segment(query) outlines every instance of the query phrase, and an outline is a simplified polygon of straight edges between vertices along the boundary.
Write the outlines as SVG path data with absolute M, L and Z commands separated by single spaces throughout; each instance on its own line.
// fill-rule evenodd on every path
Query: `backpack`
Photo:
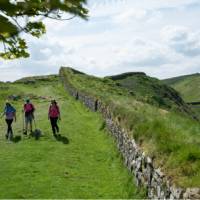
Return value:
M 60 112 L 59 111 L 59 107 L 57 106 L 50 106 L 49 111 L 50 118 L 51 117 L 58 117 Z
M 30 113 L 34 112 L 34 108 L 32 104 L 30 103 L 28 103 L 24 105 L 25 114 L 26 113 Z

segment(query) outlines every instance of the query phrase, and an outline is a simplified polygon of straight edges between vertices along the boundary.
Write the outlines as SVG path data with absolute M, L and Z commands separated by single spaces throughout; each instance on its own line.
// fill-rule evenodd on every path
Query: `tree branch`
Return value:
M 5 54 L 7 50 L 5 42 L 5 37 L 0 34 L 0 38 L 2 41 L 4 49 Z
M 49 14 L 38 14 L 38 16 L 44 16 L 45 19 L 45 17 L 48 18 L 56 20 L 63 21 L 71 20 L 77 16 L 78 15 L 74 15 L 71 17 L 63 19 L 64 18 L 58 18 L 49 16 Z
M 7 49 L 4 41 L 3 39 L 3 44 L 5 54 L 7 51 Z
M 20 30 L 21 31 L 26 31 L 25 27 L 20 27 L 22 26 L 18 23 L 17 19 L 16 19 L 12 17 L 11 18 L 16 24 Z

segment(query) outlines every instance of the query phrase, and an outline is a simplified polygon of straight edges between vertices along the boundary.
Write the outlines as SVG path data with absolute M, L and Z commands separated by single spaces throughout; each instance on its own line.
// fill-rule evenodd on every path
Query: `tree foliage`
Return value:
M 29 56 L 28 49 L 25 39 L 23 39 L 21 33 L 25 33 L 33 36 L 38 38 L 46 32 L 45 26 L 42 19 L 49 18 L 59 20 L 69 20 L 77 16 L 83 19 L 88 19 L 88 11 L 86 7 L 86 0 L 0 0 L 0 43 L 2 46 L 0 49 L 0 57 L 7 59 L 12 59 Z M 64 19 L 64 13 L 70 14 L 69 18 Z

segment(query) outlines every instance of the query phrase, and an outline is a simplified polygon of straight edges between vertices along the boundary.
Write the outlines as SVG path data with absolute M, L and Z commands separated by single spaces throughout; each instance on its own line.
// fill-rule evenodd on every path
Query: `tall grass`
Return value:
M 170 85 L 178 91 L 179 91 L 182 96 L 186 102 L 200 101 L 200 74 L 199 73 L 195 74 L 189 75 L 177 77 L 170 79 L 168 79 L 164 80 L 164 82 Z

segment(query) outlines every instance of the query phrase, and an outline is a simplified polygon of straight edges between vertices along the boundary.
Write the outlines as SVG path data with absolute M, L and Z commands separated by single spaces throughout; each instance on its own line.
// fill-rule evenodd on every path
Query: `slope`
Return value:
M 4 137 L 5 129 L 5 125 L 4 120 L 1 120 L 0 129 L 0 186 L 0 198 L 8 199 L 19 198 L 90 198 L 139 198 L 144 196 L 137 191 L 133 184 L 132 177 L 123 166 L 121 158 L 115 148 L 114 142 L 103 127 L 103 121 L 97 113 L 93 113 L 89 111 L 81 104 L 75 101 L 69 96 L 65 92 L 57 76 L 44 77 L 33 79 L 30 83 L 30 78 L 21 80 L 16 83 L 8 84 L 1 83 L 0 88 L 0 107 L 3 108 L 4 102 L 8 95 L 16 100 L 11 102 L 17 107 L 17 123 L 13 124 L 15 132 L 15 142 L 6 142 Z M 26 96 L 30 96 L 33 102 L 36 106 L 36 118 L 37 126 L 42 130 L 44 135 L 37 142 L 35 139 L 22 136 L 22 115 L 20 111 L 23 101 Z M 52 137 L 51 131 L 47 117 L 47 111 L 50 99 L 57 99 L 62 110 L 62 119 L 59 124 L 61 129 L 61 138 L 57 140 Z
M 188 75 L 176 77 L 169 79 L 167 79 L 163 80 L 163 82 L 169 85 L 178 91 L 186 102 L 200 102 L 200 74 L 199 73 Z M 200 118 L 200 103 L 196 105 L 194 105 L 190 104 L 191 109 L 195 112 L 198 117 Z
M 164 84 L 159 80 L 155 78 L 150 77 L 143 73 L 139 72 L 134 72 L 136 73 L 126 73 L 118 75 L 107 77 L 115 81 L 118 86 L 125 88 L 127 88 L 130 92 L 137 100 L 151 104 L 167 110 L 171 110 L 178 111 L 190 116 L 194 117 L 194 114 L 193 114 L 188 106 L 183 100 L 180 96 L 177 91 L 176 91 L 172 88 Z
M 163 80 L 163 82 L 171 86 L 175 89 L 182 95 L 183 99 L 187 102 L 191 102 L 200 101 L 200 74 L 198 73 L 194 74 L 188 75 L 176 77 L 169 79 L 167 79 Z
M 146 101 L 138 99 L 136 93 L 132 94 L 129 89 L 118 84 L 110 78 L 99 78 L 78 72 L 70 68 L 61 68 L 60 73 L 68 87 L 76 91 L 82 95 L 90 96 L 105 104 L 112 113 L 113 117 L 120 126 L 125 129 L 130 135 L 134 137 L 142 149 L 150 156 L 155 158 L 155 162 L 158 167 L 162 166 L 162 170 L 170 177 L 171 177 L 176 184 L 183 187 L 198 187 L 200 184 L 200 151 L 199 147 L 200 141 L 200 123 L 192 119 L 181 112 L 177 112 L 176 110 L 167 110 L 146 102 Z

